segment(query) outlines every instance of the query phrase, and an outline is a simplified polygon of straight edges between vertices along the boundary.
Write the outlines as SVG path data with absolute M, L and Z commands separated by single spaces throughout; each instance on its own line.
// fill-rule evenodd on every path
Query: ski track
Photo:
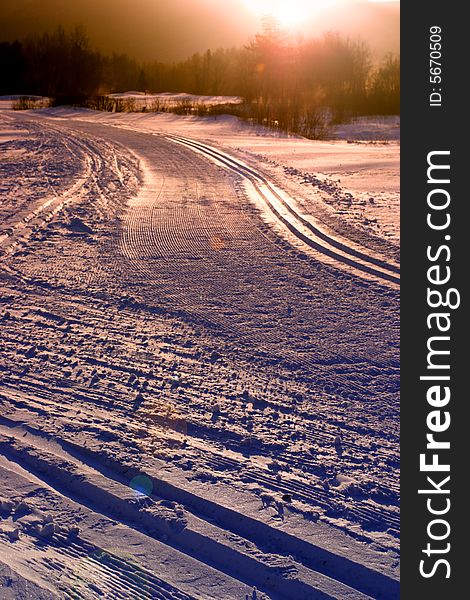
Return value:
M 261 539 L 270 539 L 270 551 L 292 552 L 292 538 L 261 523 L 236 513 L 218 504 L 210 503 L 192 493 L 159 481 L 155 486 L 164 496 L 152 495 L 152 502 L 159 499 L 174 501 L 183 506 L 189 523 L 175 535 L 170 535 L 166 542 L 217 569 L 222 562 L 224 572 L 245 579 L 246 583 L 258 585 L 276 595 L 282 588 L 282 597 L 296 599 L 307 598 L 331 598 L 330 592 L 334 587 L 341 598 L 365 598 L 372 594 L 378 598 L 388 598 L 396 587 L 396 582 L 345 557 L 336 556 L 313 545 L 294 543 L 298 563 L 286 564 L 280 556 L 273 564 L 274 555 L 253 553 L 254 548 L 259 545 Z M 91 465 L 79 447 L 62 445 L 58 452 L 54 443 L 49 442 L 29 427 L 27 445 L 19 437 L 20 432 L 9 419 L 2 419 L 0 430 L 0 446 L 9 460 L 17 461 L 23 467 L 44 478 L 48 485 L 56 486 L 60 492 L 68 491 L 73 500 L 84 501 L 95 510 L 111 518 L 117 518 L 132 527 L 141 528 L 141 522 L 158 535 L 168 531 L 165 519 L 147 518 L 133 507 L 128 488 L 115 483 L 119 481 L 118 471 L 112 479 L 104 479 L 105 467 L 96 471 L 97 462 Z M 287 570 L 300 571 L 303 565 L 306 574 L 315 579 L 316 586 L 283 579 Z M 118 571 L 112 584 L 119 590 L 126 578 Z M 91 555 L 93 563 L 97 549 L 84 547 L 82 557 Z M 8 434 L 16 433 L 16 443 L 5 444 Z M 66 547 L 75 551 L 78 546 L 71 544 Z M 190 510 L 198 516 L 189 519 Z M 251 544 L 253 548 L 249 553 L 244 552 Z M 187 598 L 177 595 L 160 597 Z M 51 452 L 54 459 L 47 457 Z M 110 559 L 111 564 L 119 561 Z M 5 432 L 5 423 L 9 431 Z M 73 448 L 73 455 L 68 452 Z
M 400 274 L 398 265 L 390 263 L 369 253 L 365 249 L 359 250 L 352 247 L 352 243 L 339 240 L 325 233 L 300 214 L 280 193 L 270 182 L 257 171 L 238 160 L 209 146 L 184 137 L 167 135 L 166 138 L 191 148 L 211 158 L 236 173 L 248 179 L 253 185 L 256 191 L 279 221 L 292 233 L 306 244 L 315 250 L 335 260 L 336 264 L 342 264 L 352 267 L 357 272 L 371 275 L 377 279 L 399 285 L 399 278 L 389 273 Z M 302 232 L 302 227 L 306 228 L 313 237 L 306 235 Z M 287 210 L 287 217 L 281 212 L 283 208 Z
M 219 502 L 190 487 L 204 473 L 235 491 L 239 485 L 257 498 L 292 496 L 292 514 L 306 514 L 313 507 L 324 522 L 349 532 L 352 544 L 383 540 L 385 552 L 396 552 L 399 527 L 397 360 L 394 343 L 387 346 L 382 337 L 388 314 L 395 315 L 399 266 L 330 234 L 297 210 L 288 197 L 261 174 L 232 156 L 185 137 L 139 133 L 74 122 L 73 127 L 56 119 L 11 118 L 41 137 L 40 149 L 52 135 L 79 165 L 69 186 L 58 190 L 18 218 L 0 240 L 5 273 L 2 279 L 10 309 L 0 306 L 5 357 L 1 365 L 0 401 L 4 408 L 0 424 L 1 451 L 55 493 L 142 535 L 161 540 L 180 561 L 195 560 L 230 588 L 237 581 L 249 591 L 254 585 L 269 598 L 397 598 L 397 581 L 389 562 L 384 573 L 370 562 L 313 545 L 279 528 L 274 504 L 270 507 L 274 521 L 242 514 L 223 497 Z M 31 569 L 54 586 L 64 598 L 137 598 L 192 599 L 190 588 L 170 584 L 164 574 L 124 561 L 92 541 L 69 542 L 59 534 L 42 547 L 28 533 L 15 542 L 16 550 L 31 555 Z M 182 534 L 162 534 L 162 520 L 153 534 L 145 511 L 128 500 L 129 473 L 149 475 L 160 493 L 147 499 L 154 504 L 162 500 L 179 503 L 189 520 Z M 346 495 L 334 479 L 343 472 L 353 482 L 364 478 L 366 464 L 371 474 L 370 484 Z M 91 226 L 92 234 L 64 233 L 64 222 L 75 214 Z M 66 569 L 77 578 L 76 590 L 61 582 L 60 571 Z M 364 335 L 354 345 L 348 310 Z M 272 216 L 264 218 L 262 206 L 247 199 L 247 184 Z M 337 313 L 318 322 L 314 316 L 322 306 Z M 187 487 L 172 483 L 176 473 L 186 473 Z M 12 543 L 0 532 L 0 553 Z M 337 294 L 344 294 L 344 307 L 329 302 Z M 141 468 L 139 456 L 147 456 L 148 469 Z M 46 171 L 51 150 L 41 158 Z M 289 242 L 292 234 L 308 248 Z M 161 470 L 168 460 L 176 471 Z M 273 471 L 264 461 L 279 463 Z M 193 598 L 213 597 L 202 591 Z
M 94 545 L 83 541 L 72 542 L 63 535 L 59 534 L 47 544 L 38 544 L 34 538 L 24 537 L 15 549 L 22 553 L 32 554 L 34 558 L 27 564 L 40 574 L 44 567 L 44 562 L 47 561 L 49 567 L 54 573 L 57 585 L 64 598 L 70 599 L 89 598 L 94 591 L 100 596 L 122 600 L 130 598 L 138 598 L 144 600 L 193 600 L 192 596 L 181 592 L 160 579 L 150 572 L 134 565 Z M 76 579 L 66 586 L 60 581 L 63 568 L 71 571 Z M 0 537 L 0 546 L 8 553 L 10 544 Z

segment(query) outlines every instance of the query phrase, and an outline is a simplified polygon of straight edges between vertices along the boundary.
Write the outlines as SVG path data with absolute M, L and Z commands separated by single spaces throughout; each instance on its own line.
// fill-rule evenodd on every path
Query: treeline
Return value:
M 0 94 L 34 94 L 54 98 L 59 102 L 69 99 L 83 99 L 115 92 L 134 90 L 152 92 L 185 92 L 204 95 L 241 95 L 249 105 L 280 111 L 297 111 L 312 107 L 327 107 L 339 120 L 344 115 L 373 114 L 398 114 L 400 107 L 400 62 L 398 57 L 389 55 L 378 64 L 365 42 L 345 38 L 335 33 L 329 33 L 320 38 L 292 43 L 273 19 L 265 18 L 262 31 L 249 45 L 242 48 L 222 49 L 196 54 L 184 61 L 170 64 L 160 62 L 140 63 L 126 55 L 120 54 L 106 56 L 92 48 L 84 28 L 77 27 L 69 33 L 60 27 L 55 31 L 21 41 L 0 44 L 0 62 L 2 73 L 0 80 Z

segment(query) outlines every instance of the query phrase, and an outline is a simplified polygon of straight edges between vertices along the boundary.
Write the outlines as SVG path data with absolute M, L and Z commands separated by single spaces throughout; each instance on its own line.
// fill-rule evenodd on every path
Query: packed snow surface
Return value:
M 398 599 L 399 461 L 399 325 L 398 142 L 348 133 L 334 142 L 317 142 L 275 134 L 228 117 L 214 119 L 158 114 L 110 114 L 68 109 L 0 112 L 1 223 L 0 228 L 2 354 L 0 389 L 0 598 L 234 599 Z

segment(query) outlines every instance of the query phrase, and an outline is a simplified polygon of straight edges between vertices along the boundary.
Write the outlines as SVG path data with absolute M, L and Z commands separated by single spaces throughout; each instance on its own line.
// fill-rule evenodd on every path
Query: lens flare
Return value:
M 130 483 L 130 487 L 140 495 L 151 496 L 153 489 L 153 484 L 150 478 L 144 475 L 137 475 L 132 479 Z

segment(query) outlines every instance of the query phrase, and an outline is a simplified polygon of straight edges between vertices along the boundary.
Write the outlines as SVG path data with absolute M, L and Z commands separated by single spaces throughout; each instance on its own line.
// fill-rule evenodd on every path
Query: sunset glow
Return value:
M 303 19 L 310 17 L 319 8 L 319 4 L 325 5 L 329 0 L 321 0 L 317 2 L 310 0 L 245 0 L 249 8 L 260 15 L 270 15 L 276 18 L 283 26 L 294 26 L 301 23 Z

